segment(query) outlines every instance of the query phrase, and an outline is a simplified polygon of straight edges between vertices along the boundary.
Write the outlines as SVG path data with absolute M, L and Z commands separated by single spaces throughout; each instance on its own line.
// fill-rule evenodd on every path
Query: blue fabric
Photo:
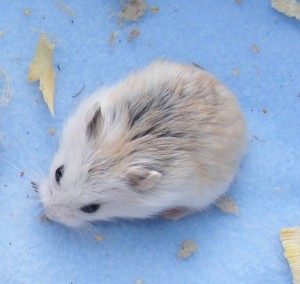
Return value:
M 13 95 L 8 106 L 0 109 L 0 131 L 4 136 L 0 146 L 0 283 L 117 283 L 136 283 L 136 279 L 143 279 L 144 283 L 226 283 L 270 283 L 274 284 L 291 283 L 292 279 L 279 238 L 280 228 L 300 225 L 300 196 L 299 189 L 300 121 L 299 117 L 300 101 L 300 52 L 299 21 L 285 16 L 272 9 L 269 1 L 224 1 L 196 0 L 184 1 L 164 0 L 148 1 L 149 6 L 159 6 L 158 14 L 148 12 L 137 22 L 118 27 L 116 14 L 120 9 L 119 1 L 106 0 L 96 1 L 62 1 L 77 14 L 71 17 L 58 7 L 55 1 L 24 0 L 19 1 L 0 0 L 0 29 L 4 34 L 0 39 L 0 66 L 9 76 Z M 59 134 L 64 122 L 80 100 L 103 85 L 109 85 L 124 77 L 131 71 L 146 65 L 156 58 L 165 58 L 176 61 L 199 64 L 229 86 L 236 94 L 243 108 L 249 127 L 249 147 L 239 173 L 229 193 L 236 201 L 240 209 L 240 216 L 224 214 L 214 207 L 176 222 L 157 219 L 141 221 L 124 221 L 97 224 L 93 232 L 84 232 L 80 235 L 53 223 L 39 221 L 38 217 L 43 214 L 37 194 L 30 186 L 30 181 L 41 179 L 41 171 L 46 174 L 59 140 Z M 38 83 L 27 84 L 28 67 L 33 58 L 41 30 L 47 33 L 48 38 L 54 37 L 56 42 L 54 57 L 56 76 L 55 118 L 51 117 L 38 89 Z M 191 239 L 198 244 L 198 252 L 185 261 L 176 256 L 184 239 Z M 127 42 L 128 29 L 140 28 L 141 34 L 132 43 Z M 114 47 L 108 44 L 110 33 L 121 31 Z M 102 243 L 93 239 L 98 232 L 106 238 Z M 32 10 L 32 16 L 23 15 L 24 8 Z M 53 126 L 57 133 L 52 137 L 47 131 Z M 250 47 L 254 44 L 259 48 L 260 53 L 254 53 Z M 232 74 L 235 67 L 241 71 L 237 77 Z M 78 97 L 72 98 L 84 85 L 84 89 Z

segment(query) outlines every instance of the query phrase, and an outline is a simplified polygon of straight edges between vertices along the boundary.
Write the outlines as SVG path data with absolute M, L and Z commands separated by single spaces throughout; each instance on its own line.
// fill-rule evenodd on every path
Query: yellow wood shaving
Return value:
M 285 257 L 288 261 L 293 277 L 293 283 L 296 284 L 300 284 L 300 227 L 295 227 L 293 228 L 285 228 L 281 230 L 280 237 L 282 244 L 283 247 L 285 251 L 284 254 Z
M 23 12 L 25 15 L 30 16 L 32 14 L 31 10 L 27 9 L 24 9 Z
M 226 196 L 224 196 L 222 197 L 216 201 L 215 205 L 219 208 L 222 212 L 227 213 L 238 215 L 239 215 L 239 209 L 236 204 L 234 200 L 230 197 Z
M 294 0 L 272 0 L 272 7 L 278 11 L 290 17 L 294 17 L 299 20 L 300 20 L 300 3 Z
M 55 82 L 55 74 L 52 61 L 53 55 L 54 45 L 50 44 L 47 39 L 45 34 L 42 33 L 38 44 L 33 62 L 29 68 L 29 73 L 28 80 L 30 83 L 39 80 L 40 82 L 40 87 L 39 87 L 43 94 L 44 99 L 47 104 L 52 116 L 54 116 L 54 109 L 53 102 L 54 98 Z
M 57 6 L 61 9 L 66 13 L 72 16 L 75 16 L 75 12 L 71 9 L 68 7 L 63 3 L 59 0 L 56 0 L 56 2 Z
M 0 99 L 0 105 L 5 107 L 6 106 L 7 106 L 12 95 L 12 91 L 10 85 L 9 79 L 7 74 L 1 69 L 0 68 L 0 73 L 2 76 L 4 81 L 4 85 L 2 91 L 2 93 Z

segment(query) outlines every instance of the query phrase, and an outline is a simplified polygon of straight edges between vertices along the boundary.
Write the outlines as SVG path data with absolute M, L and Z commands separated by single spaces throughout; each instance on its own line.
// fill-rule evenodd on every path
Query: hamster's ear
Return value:
M 89 139 L 92 138 L 96 138 L 100 131 L 102 126 L 102 120 L 103 120 L 101 112 L 101 108 L 98 103 L 95 103 L 94 105 L 89 111 L 86 118 L 87 123 L 86 132 L 87 135 Z
M 154 170 L 150 170 L 142 167 L 143 166 L 132 166 L 127 170 L 126 175 L 126 180 L 131 187 L 139 191 L 145 191 L 152 188 L 157 184 L 161 177 L 161 173 L 158 172 Z

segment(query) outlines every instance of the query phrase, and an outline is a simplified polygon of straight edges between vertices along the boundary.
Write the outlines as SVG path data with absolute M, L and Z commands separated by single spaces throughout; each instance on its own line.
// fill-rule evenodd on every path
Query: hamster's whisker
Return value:
M 36 196 L 39 196 L 37 195 L 38 191 L 38 187 L 37 183 L 33 182 L 32 180 L 27 177 L 26 180 L 12 180 L 12 183 L 7 185 L 7 187 L 16 189 L 17 190 L 23 192 L 27 192 Z M 33 187 L 33 183 L 37 184 L 36 185 L 36 188 Z
M 34 169 L 44 178 L 46 178 L 46 174 L 43 172 L 38 164 L 33 158 L 32 154 L 30 152 L 27 147 L 27 145 L 24 145 L 22 142 L 23 149 L 25 153 L 28 157 L 29 159 L 30 165 L 33 165 Z
M 18 172 L 21 172 L 19 168 L 15 165 L 2 158 L 0 158 L 0 161 L 7 165 Z
M 17 191 L 17 192 L 31 194 L 29 195 L 36 196 L 37 196 L 37 193 L 32 189 L 25 186 L 23 185 L 25 184 L 19 183 L 14 183 L 13 186 L 15 187 L 11 188 Z M 10 186 L 7 187 L 10 188 Z
M 79 231 L 77 231 L 80 236 L 83 237 L 87 238 L 91 240 L 95 240 L 95 237 L 97 232 L 96 228 L 93 223 L 89 222 L 88 222 L 84 224 L 85 225 L 77 229 Z
M 31 201 L 33 202 L 29 202 L 26 204 L 32 207 L 34 207 L 36 212 L 39 211 L 40 213 L 44 211 L 43 210 L 42 206 L 39 205 L 43 205 L 39 202 Z
M 30 192 L 31 193 L 33 193 L 32 189 L 31 192 L 30 190 L 30 187 L 27 185 L 29 184 L 27 180 L 20 179 L 15 177 L 14 177 L 9 180 L 9 181 L 4 184 L 6 185 L 2 185 L 4 190 L 5 189 L 18 190 L 18 191 L 20 190 L 30 191 Z

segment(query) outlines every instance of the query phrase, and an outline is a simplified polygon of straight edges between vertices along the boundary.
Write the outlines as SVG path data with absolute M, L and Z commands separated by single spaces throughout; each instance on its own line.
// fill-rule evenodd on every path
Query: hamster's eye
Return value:
M 56 169 L 55 174 L 55 178 L 57 183 L 60 184 L 60 181 L 63 175 L 64 171 L 64 165 L 61 165 L 60 167 Z
M 85 206 L 84 206 L 80 208 L 80 210 L 86 213 L 93 213 L 97 211 L 100 207 L 100 204 L 90 204 Z

